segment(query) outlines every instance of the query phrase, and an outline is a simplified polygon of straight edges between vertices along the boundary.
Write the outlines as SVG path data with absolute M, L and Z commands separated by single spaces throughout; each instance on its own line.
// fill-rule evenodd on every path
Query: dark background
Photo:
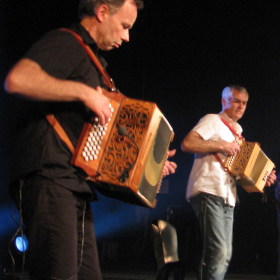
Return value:
M 195 270 L 198 251 L 198 241 L 193 213 L 185 197 L 186 184 L 193 160 L 193 155 L 180 151 L 180 144 L 183 138 L 202 116 L 208 113 L 218 113 L 221 109 L 221 93 L 223 88 L 230 84 L 239 84 L 247 88 L 250 97 L 246 113 L 240 122 L 244 130 L 243 134 L 247 141 L 259 142 L 264 152 L 278 166 L 280 153 L 278 144 L 280 115 L 278 112 L 280 84 L 279 61 L 280 56 L 279 43 L 280 12 L 279 1 L 237 1 L 233 0 L 221 1 L 146 0 L 144 10 L 140 11 L 138 18 L 130 34 L 130 43 L 124 43 L 120 49 L 103 54 L 109 63 L 108 72 L 122 93 L 131 97 L 156 102 L 159 107 L 175 131 L 175 138 L 170 147 L 178 149 L 174 159 L 178 165 L 176 174 L 165 178 L 163 191 L 158 194 L 157 208 L 152 210 L 122 203 L 99 195 L 100 201 L 92 204 L 95 214 L 95 225 L 100 251 L 101 264 L 104 269 L 111 269 L 115 267 L 122 269 L 156 269 L 151 242 L 150 222 L 156 218 L 162 218 L 174 224 L 178 232 L 180 257 L 187 260 L 189 272 Z M 249 194 L 239 187 L 240 204 L 236 208 L 234 231 L 234 250 L 230 271 L 238 273 L 254 273 L 275 274 L 277 263 L 277 230 L 273 188 L 267 191 L 267 202 L 263 202 L 263 196 L 259 193 Z M 59 27 L 68 26 L 76 17 L 78 0 L 23 1 L 13 0 L 1 3 L 0 14 L 0 52 L 1 58 L 0 75 L 2 84 L 9 69 L 37 39 L 47 31 Z M 13 150 L 13 139 L 18 136 L 14 124 L 19 115 L 18 110 L 22 105 L 22 101 L 12 96 L 7 95 L 1 85 L 0 106 L 0 150 L 0 262 L 1 270 L 10 269 L 11 263 L 7 247 L 18 227 L 12 217 L 14 206 L 7 192 L 11 157 Z M 20 257 L 15 253 L 15 258 Z

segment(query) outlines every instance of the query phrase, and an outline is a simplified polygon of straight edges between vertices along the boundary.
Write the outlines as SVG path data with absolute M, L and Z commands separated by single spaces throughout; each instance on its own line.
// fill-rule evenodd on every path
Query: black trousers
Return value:
M 29 246 L 26 257 L 27 261 L 27 267 L 31 280 L 51 279 L 62 280 L 66 279 L 77 280 L 101 280 L 102 278 L 99 265 L 99 261 L 95 236 L 92 211 L 88 197 L 71 191 L 55 184 L 51 181 L 37 176 L 23 180 L 18 190 L 19 194 L 15 199 L 17 206 L 22 214 L 24 224 L 26 225 L 26 234 L 29 242 Z

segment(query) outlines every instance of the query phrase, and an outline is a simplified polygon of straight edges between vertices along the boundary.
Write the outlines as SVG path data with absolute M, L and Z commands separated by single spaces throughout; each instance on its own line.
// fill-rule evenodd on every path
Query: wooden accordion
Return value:
M 259 143 L 243 141 L 240 143 L 241 151 L 233 156 L 228 157 L 226 161 L 225 166 L 236 179 L 236 183 L 240 185 L 248 192 L 263 192 L 264 187 L 267 179 L 274 167 L 274 163 L 269 159 L 261 149 Z
M 118 92 L 115 93 L 109 92 L 103 89 L 103 93 L 108 97 L 110 103 L 112 114 L 111 119 L 105 127 L 100 126 L 98 119 L 93 117 L 91 121 L 85 124 L 74 153 L 71 163 L 80 168 L 88 175 L 90 180 L 96 182 L 96 189 L 106 196 L 114 198 L 125 202 L 150 208 L 154 208 L 156 204 L 156 196 L 159 190 L 161 184 L 163 167 L 166 160 L 170 143 L 173 139 L 174 135 L 173 130 L 155 103 L 134 99 L 128 98 Z

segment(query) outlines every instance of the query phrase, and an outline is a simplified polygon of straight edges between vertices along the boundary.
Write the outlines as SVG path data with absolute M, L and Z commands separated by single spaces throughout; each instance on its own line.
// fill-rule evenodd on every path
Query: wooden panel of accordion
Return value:
M 236 183 L 240 185 L 248 192 L 262 192 L 266 182 L 267 178 L 273 169 L 274 168 L 274 164 L 265 154 L 261 149 L 259 144 L 255 142 L 249 142 L 245 141 L 241 143 L 241 151 L 235 155 L 227 158 L 225 165 L 229 170 L 236 178 Z
M 161 183 L 163 166 L 166 159 L 168 149 L 174 135 L 172 129 L 155 103 L 132 99 L 124 97 L 119 102 L 110 101 L 114 110 L 111 120 L 108 125 L 106 133 L 103 138 L 99 153 L 95 160 L 91 160 L 85 159 L 84 154 L 85 147 L 90 146 L 88 139 L 93 127 L 92 123 L 86 124 L 81 136 L 72 160 L 73 164 L 81 168 L 97 183 L 96 188 L 105 195 L 129 203 L 154 208 L 156 203 L 156 196 Z

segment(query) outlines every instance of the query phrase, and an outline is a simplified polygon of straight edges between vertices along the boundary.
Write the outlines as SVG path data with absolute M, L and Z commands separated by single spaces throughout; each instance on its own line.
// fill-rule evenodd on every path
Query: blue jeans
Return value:
M 199 225 L 202 242 L 202 252 L 201 261 L 199 266 L 198 277 L 199 280 L 223 280 L 227 271 L 232 255 L 232 238 L 234 214 L 234 207 L 227 205 L 223 198 L 209 194 L 201 193 L 193 198 L 192 197 L 190 202 L 197 216 Z

